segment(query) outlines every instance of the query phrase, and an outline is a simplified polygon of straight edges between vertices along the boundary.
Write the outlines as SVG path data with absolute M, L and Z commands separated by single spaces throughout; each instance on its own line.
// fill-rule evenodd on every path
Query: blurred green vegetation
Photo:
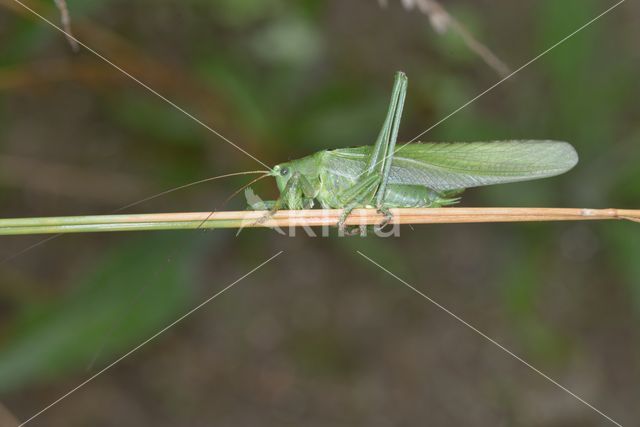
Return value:
M 565 413 L 547 402 L 559 393 L 521 373 L 519 379 L 544 396 L 538 400 L 504 378 L 522 368 L 491 361 L 504 357 L 472 344 L 455 323 L 411 295 L 354 253 L 364 252 L 538 366 L 572 383 L 625 420 L 636 419 L 637 382 L 640 378 L 640 343 L 635 326 L 640 314 L 640 241 L 637 225 L 622 223 L 415 227 L 403 229 L 400 239 L 283 238 L 267 231 L 245 231 L 235 240 L 231 232 L 204 233 L 63 237 L 0 265 L 0 393 L 25 418 L 260 262 L 282 247 L 290 260 L 269 267 L 268 279 L 212 308 L 221 324 L 211 325 L 204 316 L 183 334 L 146 349 L 139 365 L 153 374 L 128 377 L 123 372 L 118 390 L 131 387 L 130 401 L 147 395 L 207 411 L 211 400 L 222 399 L 211 407 L 231 425 L 255 422 L 243 409 L 249 407 L 263 425 L 312 419 L 339 425 L 367 424 L 378 411 L 395 409 L 375 402 L 410 402 L 383 418 L 396 426 L 431 417 L 433 423 L 495 425 L 598 425 L 599 419 L 579 406 Z M 400 137 L 410 139 L 493 84 L 499 78 L 453 34 L 437 35 L 425 17 L 394 4 L 383 10 L 373 2 L 253 0 L 181 1 L 68 0 L 76 36 L 270 165 L 327 148 L 371 144 L 381 124 L 394 71 L 402 68 L 409 76 L 409 94 Z M 6 1 L 0 5 L 0 197 L 4 217 L 104 213 L 133 201 L 129 199 L 94 201 L 61 189 L 83 184 L 83 174 L 119 173 L 136 186 L 158 191 L 213 175 L 257 168 L 254 162 L 85 51 L 73 55 L 63 36 Z M 628 4 L 586 29 L 429 133 L 423 140 L 557 139 L 571 141 L 582 158 L 577 168 L 565 176 L 539 181 L 469 190 L 462 201 L 468 206 L 640 207 L 640 144 L 638 90 L 637 6 Z M 445 3 L 450 13 L 515 69 L 604 10 L 609 3 L 597 0 L 527 1 L 523 5 L 504 1 Z M 246 179 L 193 188 L 135 208 L 145 212 L 213 209 Z M 466 414 L 453 411 L 423 388 L 446 381 L 454 391 L 468 386 L 476 400 L 488 390 L 493 398 Z M 69 407 L 42 425 L 60 425 L 75 410 L 70 425 L 115 424 L 118 417 Z M 155 418 L 144 404 L 138 425 L 184 425 L 176 403 Z M 6 154 L 50 161 L 52 167 L 16 175 L 3 159 Z M 4 258 L 37 241 L 3 237 L 0 254 Z M 50 1 L 30 1 L 51 19 L 58 19 Z M 255 190 L 269 199 L 275 194 L 274 184 L 262 181 Z M 57 167 L 74 166 L 75 179 L 55 173 Z M 233 400 L 199 377 L 203 376 L 239 398 Z M 529 416 L 531 406 L 545 408 L 550 417 Z M 345 419 L 322 419 L 338 407 Z M 281 407 L 288 417 L 273 414 L 268 406 Z M 182 372 L 180 387 L 166 383 Z M 191 364 L 200 366 L 199 375 L 188 371 Z M 294 395 L 304 389 L 303 405 Z M 244 207 L 239 198 L 228 207 Z M 254 353 L 265 365 L 255 367 Z M 33 177 L 51 185 L 34 185 Z

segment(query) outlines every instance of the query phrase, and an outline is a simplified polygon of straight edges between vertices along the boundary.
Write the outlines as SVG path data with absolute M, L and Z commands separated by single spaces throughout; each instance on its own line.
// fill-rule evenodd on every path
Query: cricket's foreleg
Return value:
M 262 224 L 274 216 L 276 212 L 284 208 L 293 209 L 304 209 L 303 196 L 300 184 L 301 175 L 297 172 L 292 175 L 279 197 L 275 202 L 270 203 L 270 207 L 268 212 L 257 220 L 255 224 Z
M 280 196 L 276 201 L 270 203 L 269 212 L 259 219 L 257 223 L 262 223 L 269 219 L 278 211 L 285 208 L 293 210 L 306 209 L 311 209 L 314 205 L 314 189 L 305 177 L 298 172 L 295 172 L 287 183 Z
M 276 202 L 275 200 L 260 200 L 260 201 L 253 203 L 249 204 L 249 209 L 252 210 L 256 211 L 263 210 L 270 210 L 275 206 Z

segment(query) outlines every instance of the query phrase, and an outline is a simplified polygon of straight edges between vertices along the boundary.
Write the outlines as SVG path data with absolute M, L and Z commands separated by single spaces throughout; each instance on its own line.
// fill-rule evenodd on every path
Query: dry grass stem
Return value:
M 570 221 L 619 219 L 640 222 L 640 210 L 601 209 L 557 208 L 406 208 L 390 209 L 393 215 L 392 224 L 476 223 L 509 222 Z M 261 211 L 236 211 L 214 213 L 210 219 L 239 219 L 249 223 L 244 227 L 303 226 L 313 226 L 336 225 L 342 213 L 341 209 L 322 210 L 316 209 L 311 210 L 279 211 L 273 217 L 261 224 L 256 224 L 255 220 L 262 218 L 267 212 Z M 384 216 L 375 209 L 355 209 L 346 221 L 347 225 L 376 225 L 384 221 Z M 204 219 L 205 213 L 185 214 Z M 168 218 L 162 214 L 157 220 L 167 220 Z
M 459 35 L 468 48 L 481 58 L 487 65 L 497 72 L 500 77 L 504 78 L 511 74 L 511 69 L 495 54 L 485 45 L 475 38 L 471 32 L 445 9 L 440 3 L 434 0 L 400 0 L 405 9 L 410 10 L 416 9 L 429 18 L 431 26 L 437 33 L 442 34 L 450 30 Z M 387 6 L 387 0 L 378 0 L 382 6 Z
M 266 228 L 336 226 L 342 214 L 342 209 L 322 210 L 311 210 L 280 211 L 267 218 L 268 211 L 238 211 L 138 214 L 35 218 L 0 219 L 0 235 L 43 234 L 147 230 L 172 230 L 265 227 Z M 390 210 L 393 215 L 392 224 L 421 224 L 519 222 L 609 220 L 625 220 L 640 222 L 640 210 L 559 208 L 405 208 Z M 355 209 L 347 220 L 345 225 L 378 225 L 385 217 L 375 209 Z
M 406 208 L 390 209 L 393 215 L 392 224 L 474 223 L 509 222 L 570 221 L 593 220 L 606 220 L 619 219 L 640 222 L 640 210 L 601 209 L 557 208 Z M 279 211 L 271 218 L 261 223 L 254 223 L 268 212 L 264 211 L 240 211 L 218 212 L 211 215 L 210 220 L 222 219 L 227 220 L 238 220 L 247 221 L 245 227 L 308 226 L 336 225 L 342 213 L 341 209 L 322 210 L 317 208 L 312 210 Z M 375 209 L 355 209 L 347 219 L 346 225 L 376 225 L 384 221 L 384 216 Z M 204 220 L 211 213 L 187 213 L 185 214 L 160 214 L 153 220 L 158 221 L 169 221 L 172 215 L 185 215 L 184 220 Z
M 72 36 L 71 27 L 71 21 L 69 11 L 65 0 L 54 0 L 56 6 L 60 12 L 60 17 L 63 29 L 67 35 L 66 37 L 71 47 L 74 52 L 79 52 L 79 46 Z

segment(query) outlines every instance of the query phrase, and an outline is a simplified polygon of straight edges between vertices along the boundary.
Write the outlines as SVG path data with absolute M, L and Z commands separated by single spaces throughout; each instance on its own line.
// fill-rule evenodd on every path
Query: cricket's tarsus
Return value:
M 346 219 L 354 208 L 374 207 L 386 215 L 382 227 L 392 219 L 388 208 L 407 208 L 440 207 L 456 204 L 465 188 L 529 180 L 559 175 L 573 168 L 578 162 L 577 153 L 569 143 L 558 141 L 511 140 L 507 141 L 444 143 L 414 143 L 395 149 L 407 88 L 408 79 L 404 73 L 397 71 L 387 116 L 374 145 L 321 151 L 306 157 L 274 166 L 270 173 L 275 179 L 281 196 L 275 201 L 261 202 L 260 206 L 270 206 L 270 212 L 261 221 L 265 221 L 280 209 L 298 210 L 312 208 L 317 201 L 322 208 L 339 208 L 344 210 L 337 226 L 344 228 Z

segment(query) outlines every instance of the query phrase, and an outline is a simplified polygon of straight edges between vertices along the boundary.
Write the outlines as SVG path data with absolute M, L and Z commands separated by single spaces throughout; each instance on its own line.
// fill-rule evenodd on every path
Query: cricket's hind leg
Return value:
M 386 226 L 390 224 L 393 219 L 393 215 L 390 210 L 389 207 L 383 205 L 383 206 L 378 207 L 377 211 L 382 214 L 385 216 L 384 217 L 382 221 L 374 227 L 375 229 L 380 230 L 384 229 Z
M 350 237 L 353 236 L 362 236 L 362 237 L 366 236 L 366 232 L 367 226 L 365 225 L 357 225 L 355 226 L 343 226 L 341 229 L 344 234 L 345 235 Z

